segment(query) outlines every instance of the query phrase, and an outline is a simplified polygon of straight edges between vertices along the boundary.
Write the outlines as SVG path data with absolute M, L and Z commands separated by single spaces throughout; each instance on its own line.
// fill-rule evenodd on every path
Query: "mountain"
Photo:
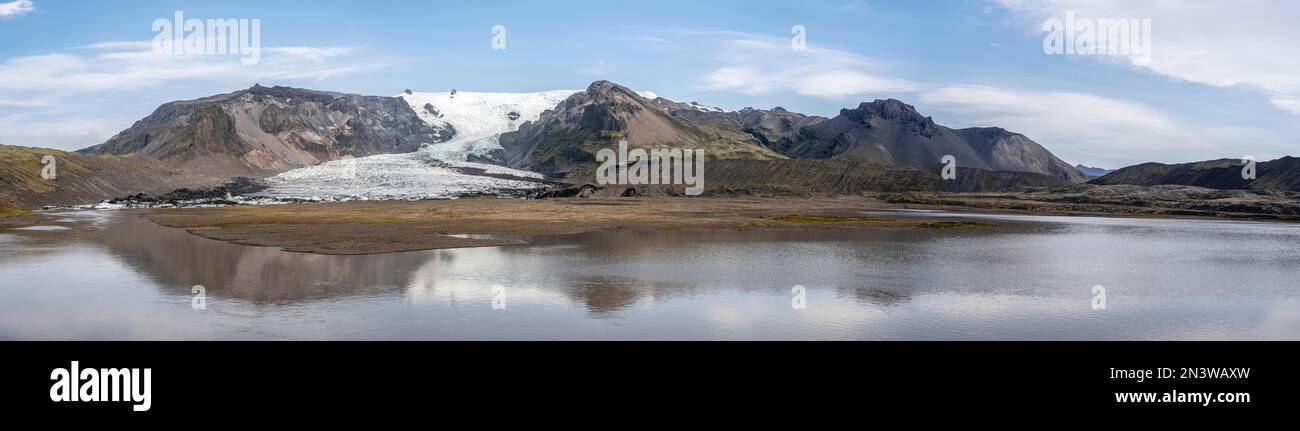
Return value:
M 834 119 L 807 115 L 779 108 L 730 111 L 693 102 L 685 103 L 630 89 L 608 81 L 595 81 L 586 90 L 527 93 L 421 92 L 406 91 L 393 98 L 257 85 L 245 90 L 193 100 L 170 102 L 105 142 L 68 157 L 87 168 L 84 180 L 52 195 L 11 198 L 24 203 L 83 203 L 109 196 L 208 185 L 235 176 L 255 177 L 267 196 L 309 199 L 320 197 L 395 199 L 443 197 L 504 191 L 514 194 L 546 185 L 544 176 L 591 181 L 597 164 L 595 154 L 626 139 L 632 148 L 704 149 L 711 180 L 730 190 L 778 187 L 780 181 L 805 185 L 808 193 L 841 193 L 906 188 L 969 190 L 1081 180 L 1083 175 L 1028 138 L 999 128 L 947 129 L 898 100 L 879 100 L 841 111 Z M 954 183 L 934 181 L 942 156 L 955 155 L 960 169 L 984 172 Z M 884 166 L 905 168 L 904 180 L 890 181 L 869 172 Z M 827 170 L 843 174 L 797 173 L 798 169 Z M 775 163 L 791 159 L 807 159 L 806 163 Z
M 455 91 L 433 92 L 416 92 L 408 90 L 397 96 L 413 109 L 422 120 L 439 130 L 454 130 L 454 136 L 448 141 L 424 146 L 416 152 L 378 155 L 328 162 L 285 172 L 263 180 L 269 187 L 263 194 L 285 198 L 340 198 L 411 199 L 497 193 L 513 194 L 517 191 L 541 187 L 541 175 L 503 167 L 490 155 L 501 148 L 496 141 L 501 134 L 516 130 L 521 124 L 539 119 L 543 112 L 553 108 L 578 91 L 568 90 L 527 93 L 496 93 Z
M 1096 178 L 1106 175 L 1115 170 L 1093 167 L 1091 167 L 1079 164 L 1074 167 L 1085 175 L 1089 180 Z
M 943 156 L 951 155 L 956 158 L 958 166 L 985 170 L 1041 173 L 1072 182 L 1084 182 L 1087 177 L 1026 136 L 995 127 L 952 129 L 937 124 L 929 117 L 922 116 L 915 108 L 897 100 L 889 99 L 863 103 L 852 109 L 842 109 L 839 116 L 798 128 L 796 132 L 771 147 L 792 158 L 848 160 L 902 165 L 928 169 L 941 165 Z
M 422 120 L 406 102 L 399 98 L 366 96 L 281 87 L 255 86 L 246 90 L 194 100 L 166 103 L 145 118 L 102 144 L 81 150 L 82 154 L 138 155 L 151 157 L 190 173 L 220 177 L 241 176 L 262 176 L 342 158 L 415 151 L 423 144 L 441 142 L 451 138 L 455 131 L 449 128 L 436 128 Z
M 1300 158 L 1288 156 L 1276 160 L 1256 163 L 1255 180 L 1242 179 L 1244 165 L 1240 160 L 1226 159 L 1180 164 L 1145 163 L 1116 170 L 1088 183 L 1101 185 L 1126 184 L 1147 186 L 1164 185 L 1185 185 L 1224 190 L 1237 189 L 1283 191 L 1300 191 Z
M 651 100 L 627 88 L 608 81 L 597 81 L 589 86 L 586 91 L 570 96 L 553 109 L 542 113 L 538 120 L 525 123 L 517 131 L 503 134 L 500 138 L 502 149 L 493 156 L 508 166 L 565 178 L 589 178 L 596 166 L 596 154 L 601 148 L 617 148 L 619 140 L 626 139 L 630 148 L 664 148 L 703 149 L 709 160 L 732 159 L 776 160 L 785 157 L 763 146 L 752 136 L 741 131 L 693 121 L 673 115 Z

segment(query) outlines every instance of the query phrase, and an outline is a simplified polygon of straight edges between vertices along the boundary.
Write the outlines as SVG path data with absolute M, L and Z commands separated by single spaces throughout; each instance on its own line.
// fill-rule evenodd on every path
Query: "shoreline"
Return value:
M 1101 217 L 1158 218 L 1294 223 L 1300 221 L 1300 202 L 1291 196 L 1265 195 L 1261 196 L 1220 198 L 1211 194 L 1223 192 L 1174 186 L 1160 191 L 1180 194 L 1178 199 L 1170 199 L 1122 194 L 1115 196 L 1061 193 L 1043 190 L 1018 193 L 1009 192 L 995 193 L 948 193 L 920 192 L 885 194 L 877 196 L 882 202 L 898 205 L 902 208 L 935 209 L 960 212 Z M 1207 196 L 1187 197 L 1193 193 L 1201 193 Z
M 701 197 L 559 198 L 530 200 L 499 197 L 467 197 L 449 200 L 324 202 L 277 205 L 245 205 L 210 208 L 165 208 L 123 210 L 162 226 L 183 229 L 196 236 L 243 245 L 279 248 L 286 251 L 330 255 L 359 255 L 456 248 L 527 245 L 527 240 L 472 237 L 481 235 L 491 237 L 564 235 L 623 229 L 640 230 L 944 229 L 989 227 L 997 224 L 948 217 L 928 219 L 923 212 L 895 216 L 863 213 L 905 210 L 931 210 L 977 214 L 1186 219 L 1293 223 L 1300 217 L 1283 214 L 1232 213 L 1152 206 L 1129 206 L 1090 202 L 1056 202 L 1035 200 L 1036 195 L 947 193 L 884 193 L 864 196 L 796 197 L 709 196 Z M 0 229 L 40 225 L 44 219 L 39 213 L 26 212 L 0 218 Z

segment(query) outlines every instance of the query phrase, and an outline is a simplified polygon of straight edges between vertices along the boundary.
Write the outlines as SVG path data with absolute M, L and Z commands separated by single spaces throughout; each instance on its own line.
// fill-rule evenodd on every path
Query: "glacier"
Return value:
M 378 155 L 333 161 L 287 171 L 263 181 L 269 187 L 258 194 L 279 199 L 322 200 L 380 200 L 452 198 L 472 194 L 514 194 L 542 188 L 542 174 L 469 161 L 470 156 L 480 156 L 500 148 L 500 134 L 517 130 L 524 122 L 537 120 L 544 111 L 551 109 L 580 90 L 563 90 L 523 93 L 453 92 L 405 92 L 397 96 L 406 101 L 422 120 L 437 129 L 453 128 L 455 133 L 451 140 L 440 143 L 425 143 L 420 150 L 411 153 Z

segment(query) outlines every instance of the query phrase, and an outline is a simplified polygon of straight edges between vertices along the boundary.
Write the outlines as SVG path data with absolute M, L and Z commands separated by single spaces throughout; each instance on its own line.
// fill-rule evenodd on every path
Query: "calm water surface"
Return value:
M 0 339 L 867 339 L 1300 339 L 1300 225 L 1250 222 L 936 213 L 891 213 L 895 216 L 991 219 L 999 227 L 968 230 L 701 232 L 618 231 L 558 237 L 527 238 L 535 245 L 430 251 L 363 256 L 322 256 L 229 244 L 154 225 L 127 212 L 68 212 L 47 213 L 61 227 L 0 231 Z M 1106 309 L 1093 310 L 1093 285 L 1106 286 Z M 206 310 L 192 308 L 194 285 L 205 286 Z M 795 285 L 804 286 L 806 308 L 792 308 Z

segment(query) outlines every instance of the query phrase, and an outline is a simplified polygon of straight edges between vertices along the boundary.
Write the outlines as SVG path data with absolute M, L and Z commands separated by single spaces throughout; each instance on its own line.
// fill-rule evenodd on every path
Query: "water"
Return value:
M 621 231 L 529 239 L 533 246 L 477 248 L 359 256 L 319 256 L 208 240 L 156 225 L 123 211 L 66 211 L 48 215 L 66 229 L 0 230 L 0 339 L 366 339 L 856 339 L 869 340 L 1068 339 L 1300 339 L 1300 225 L 1224 221 L 911 213 L 894 213 L 890 216 L 989 219 L 1001 226 L 985 229 L 844 231 Z M 1094 311 L 1092 286 L 1105 286 L 1106 309 Z M 795 285 L 804 287 L 806 308 L 794 309 Z M 202 285 L 206 309 L 195 310 L 195 285 Z

